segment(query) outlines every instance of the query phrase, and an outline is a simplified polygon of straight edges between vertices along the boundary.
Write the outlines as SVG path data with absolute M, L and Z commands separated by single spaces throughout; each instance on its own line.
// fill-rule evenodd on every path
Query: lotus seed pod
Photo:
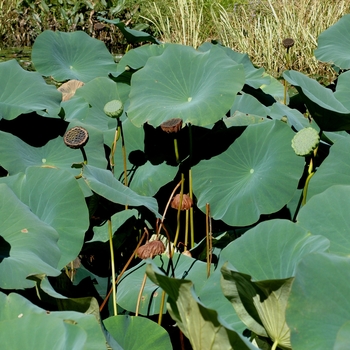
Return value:
M 63 138 L 64 139 L 64 143 L 69 147 L 73 149 L 78 149 L 84 147 L 88 141 L 89 137 L 88 131 L 79 125 L 68 130 L 65 134 Z
M 291 38 L 287 38 L 283 40 L 282 43 L 285 48 L 288 49 L 294 45 L 294 40 Z
M 161 241 L 157 240 L 153 240 L 155 241 L 147 242 L 146 244 L 139 247 L 136 252 L 137 256 L 142 259 L 152 258 L 157 255 L 164 253 L 165 249 L 164 245 Z
M 297 155 L 302 156 L 307 156 L 312 154 L 313 150 L 315 150 L 318 146 L 320 138 L 318 132 L 314 129 L 310 127 L 308 127 L 303 129 L 296 133 L 292 140 L 292 147 Z
M 122 115 L 124 106 L 123 107 L 123 103 L 119 100 L 113 100 L 106 103 L 106 105 L 104 107 L 104 113 L 108 116 L 112 118 L 118 118 Z
M 183 194 L 182 201 L 181 210 L 188 210 L 192 207 L 193 203 L 193 202 L 189 195 L 185 194 Z M 180 194 L 178 194 L 174 196 L 171 203 L 171 207 L 175 209 L 178 209 L 180 204 Z
M 182 127 L 182 119 L 178 118 L 173 118 L 161 124 L 161 129 L 166 132 L 169 133 L 177 133 Z

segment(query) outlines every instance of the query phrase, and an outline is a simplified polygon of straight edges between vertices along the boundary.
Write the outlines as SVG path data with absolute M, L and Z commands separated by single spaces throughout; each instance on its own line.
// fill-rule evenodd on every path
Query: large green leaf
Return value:
M 65 33 L 63 32 L 46 30 L 37 37 L 33 46 L 32 55 L 32 61 L 37 71 L 44 76 L 51 76 L 58 81 L 63 81 L 71 79 L 76 79 L 85 82 L 87 82 L 97 77 L 102 76 L 108 77 L 109 72 L 116 71 L 116 65 L 114 62 L 113 57 L 108 51 L 103 42 L 93 38 L 84 32 L 80 31 Z
M 41 220 L 16 196 L 6 184 L 0 184 L 0 196 L 1 246 L 0 281 L 0 287 L 4 289 L 17 289 L 28 288 L 34 286 L 35 282 L 25 279 L 30 275 L 41 273 L 54 276 L 60 275 L 60 271 L 56 269 L 60 258 L 60 253 L 57 243 L 59 237 L 57 231 L 46 223 Z
M 179 45 L 171 45 L 166 47 L 163 53 L 159 56 L 149 58 L 144 68 L 133 74 L 131 82 L 130 105 L 127 112 L 129 117 L 135 125 L 140 126 L 147 122 L 154 126 L 159 126 L 162 122 L 174 118 L 181 118 L 183 122 L 201 126 L 212 124 L 220 119 L 231 107 L 236 95 L 241 89 L 244 83 L 244 71 L 242 65 L 238 65 L 225 54 L 221 49 L 214 47 L 208 52 L 198 52 L 190 47 Z
M 154 56 L 158 56 L 163 53 L 164 49 L 170 44 L 154 45 L 156 44 L 147 44 L 128 51 L 121 59 L 118 64 L 117 71 L 123 71 L 127 66 L 133 69 L 139 69 L 143 67 L 146 63 L 149 58 Z
M 350 139 L 347 137 L 341 137 L 331 146 L 329 155 L 327 157 L 318 168 L 314 176 L 311 178 L 307 194 L 307 198 L 310 199 L 315 195 L 324 191 L 334 185 L 348 185 L 350 182 L 350 154 L 348 150 L 350 146 Z
M 350 220 L 348 206 L 350 195 L 350 185 L 334 185 L 318 195 L 313 196 L 299 212 L 297 219 L 298 223 L 303 227 L 309 230 L 313 233 L 322 235 L 328 238 L 330 242 L 329 252 L 336 254 L 350 256 Z
M 58 245 L 61 252 L 61 257 L 57 267 L 61 268 L 76 258 L 80 251 L 84 241 L 84 237 L 89 225 L 89 217 L 84 196 L 75 178 L 67 171 L 60 169 L 36 167 L 31 167 L 25 170 L 25 174 L 20 174 L 14 178 L 10 177 L 1 178 L 0 182 L 7 183 L 20 199 L 24 203 L 29 207 L 31 211 L 43 221 L 55 229 L 59 235 Z M 45 245 L 40 245 L 41 249 L 46 249 Z M 50 255 L 50 250 L 46 253 Z
M 248 231 L 243 235 L 226 246 L 221 253 L 221 259 L 229 262 L 240 272 L 248 274 L 255 280 L 264 280 L 281 279 L 291 277 L 295 275 L 295 270 L 298 263 L 304 256 L 312 252 L 319 251 L 325 251 L 329 246 L 329 242 L 325 237 L 311 235 L 306 229 L 288 220 L 275 219 L 263 222 Z M 316 229 L 314 234 L 321 234 Z
M 20 349 L 27 350 L 38 349 L 52 349 L 56 350 L 67 349 L 84 349 L 89 350 L 106 349 L 105 339 L 100 326 L 94 316 L 71 311 L 61 312 L 50 312 L 40 308 L 31 303 L 23 297 L 17 294 L 13 293 L 7 296 L 0 292 L 0 307 L 2 311 L 0 315 L 0 337 L 2 340 L 2 347 L 5 349 Z
M 154 196 L 162 186 L 173 180 L 177 173 L 178 169 L 179 168 L 170 166 L 165 163 L 159 165 L 153 166 L 150 162 L 146 162 L 144 165 L 138 168 L 133 178 L 131 183 L 130 188 L 141 195 L 148 196 Z
M 340 68 L 345 69 L 350 69 L 350 39 L 347 34 L 350 30 L 350 14 L 344 16 L 337 22 L 329 28 L 320 34 L 318 38 L 318 46 L 314 53 L 317 59 L 321 61 L 330 63 L 334 64 Z
M 291 330 L 291 339 L 293 350 L 318 349 L 347 349 L 350 341 L 350 332 L 344 333 L 344 330 L 349 329 L 350 300 L 349 299 L 350 261 L 349 257 L 344 257 L 323 253 L 315 253 L 307 256 L 302 260 L 298 266 L 289 299 L 286 315 L 287 322 Z
M 224 294 L 230 301 L 243 322 L 255 333 L 264 337 L 268 335 L 276 345 L 284 349 L 290 349 L 290 331 L 285 320 L 285 311 L 293 279 L 293 278 L 252 282 L 250 276 L 236 271 L 225 264 L 221 269 L 222 275 L 221 285 Z
M 308 109 L 311 115 L 315 120 L 319 127 L 324 131 L 338 131 L 350 129 L 350 110 L 343 105 L 336 97 L 336 96 L 331 90 L 324 87 L 316 81 L 296 71 L 287 71 L 283 73 L 284 78 L 297 89 Z
M 111 217 L 112 228 L 113 232 L 117 231 L 119 227 L 123 224 L 130 218 L 133 216 L 137 217 L 137 210 L 133 209 L 131 210 L 127 210 L 121 211 L 115 214 Z M 97 226 L 93 228 L 94 234 L 93 239 L 89 241 L 91 242 L 98 241 L 102 242 L 106 242 L 109 241 L 108 222 L 105 223 L 105 224 L 101 226 Z
M 223 349 L 257 349 L 247 339 L 239 334 L 219 319 L 216 311 L 207 308 L 200 302 L 193 289 L 193 283 L 189 280 L 185 280 L 170 278 L 166 276 L 152 264 L 147 266 L 147 274 L 152 281 L 164 289 L 169 296 L 168 301 L 168 309 L 171 316 L 176 322 L 180 329 L 190 341 L 193 349 L 198 350 Z
M 125 309 L 131 312 L 135 312 L 136 303 L 141 286 L 146 270 L 146 265 L 144 260 L 133 268 L 126 271 L 126 275 L 123 277 L 118 285 L 117 294 L 117 303 Z M 206 278 L 206 264 L 198 260 L 188 257 L 184 255 L 175 253 L 173 257 L 173 263 L 174 273 L 176 278 L 187 278 L 192 280 L 195 285 L 197 291 L 199 291 L 204 283 Z M 161 289 L 151 281 L 147 279 L 141 299 L 139 312 L 143 315 L 150 315 L 159 314 L 162 294 L 162 289 Z M 169 267 L 169 275 L 173 272 L 168 258 L 164 253 L 163 255 L 155 257 L 153 261 L 160 269 L 167 270 Z M 166 308 L 164 308 L 164 312 L 166 312 Z
M 108 129 L 116 127 L 116 120 L 109 118 L 103 111 L 106 103 L 116 99 L 121 101 L 124 103 L 127 101 L 130 89 L 129 85 L 114 82 L 110 79 L 106 77 L 99 77 L 92 80 L 77 90 L 75 96 L 64 105 L 65 107 L 70 106 L 65 120 L 71 120 L 71 114 L 73 114 L 75 119 L 82 121 L 85 124 L 93 126 L 97 129 L 104 131 Z M 78 99 L 80 106 L 82 97 L 85 100 L 89 107 L 89 109 L 83 108 L 80 113 L 74 114 L 76 99 Z
M 193 188 L 198 201 L 197 206 L 205 212 L 206 203 L 210 203 L 212 218 L 220 219 L 230 225 L 245 226 L 257 222 L 261 214 L 268 214 L 277 211 L 290 201 L 297 187 L 300 176 L 303 170 L 303 158 L 295 156 L 291 146 L 291 140 L 294 134 L 290 128 L 284 123 L 279 121 L 273 121 L 260 124 L 250 125 L 236 141 L 223 153 L 209 160 L 205 160 L 193 167 Z
M 76 163 L 83 162 L 83 157 L 80 150 L 74 150 L 67 147 L 64 143 L 62 137 L 58 137 L 50 141 L 42 147 L 32 147 L 14 135 L 0 131 L 0 164 L 7 170 L 10 175 L 16 174 L 20 172 L 24 172 L 26 168 L 33 166 L 49 168 L 61 168 L 67 170 L 73 174 L 77 174 L 80 172 L 75 169 L 71 169 L 71 164 Z M 98 157 L 97 161 L 98 165 L 101 165 L 101 159 Z M 91 159 L 93 164 L 93 159 Z
M 114 177 L 111 171 L 102 169 L 87 165 L 85 165 L 83 169 L 83 177 L 90 189 L 105 198 L 117 204 L 135 206 L 145 206 L 158 216 L 158 206 L 156 201 L 154 198 L 150 197 L 141 196 L 129 188 L 124 185 Z
M 173 350 L 169 336 L 165 329 L 164 329 L 152 320 L 146 318 L 124 315 L 120 315 L 107 318 L 104 322 L 104 324 L 108 332 L 113 336 L 124 349 L 130 350 L 134 350 L 150 348 L 153 350 Z
M 199 298 L 204 305 L 208 308 L 216 310 L 220 318 L 224 320 L 231 327 L 241 334 L 247 328 L 246 326 L 239 317 L 236 312 L 227 298 L 223 295 L 221 287 L 221 273 L 220 269 L 223 264 L 221 259 L 218 265 L 215 270 L 205 282 L 203 286 L 199 292 L 197 292 Z
M 36 72 L 30 72 L 23 70 L 16 60 L 8 60 L 10 61 L 0 63 L 0 74 L 1 78 L 0 91 L 0 115 L 4 118 L 8 120 L 14 119 L 21 114 L 28 113 L 34 111 L 41 111 L 42 116 L 43 115 L 57 116 L 60 108 L 59 105 L 61 101 L 62 97 L 61 93 L 56 90 L 54 86 L 47 85 L 41 75 Z

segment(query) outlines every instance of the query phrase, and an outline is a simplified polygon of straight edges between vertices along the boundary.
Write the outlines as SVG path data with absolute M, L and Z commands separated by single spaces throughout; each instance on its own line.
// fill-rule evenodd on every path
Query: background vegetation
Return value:
M 301 71 L 316 78 L 321 77 L 331 81 L 334 77 L 333 69 L 315 60 L 313 52 L 317 45 L 316 39 L 320 33 L 333 24 L 345 14 L 350 13 L 350 3 L 346 0 L 306 0 L 301 2 L 293 0 L 238 0 L 169 0 L 165 1 L 127 0 L 102 0 L 98 1 L 82 0 L 78 1 L 66 0 L 0 0 L 0 28 L 1 48 L 31 46 L 38 35 L 45 29 L 66 31 L 83 30 L 93 37 L 103 40 L 113 53 L 124 53 L 127 44 L 116 26 L 106 23 L 102 24 L 96 17 L 101 16 L 111 19 L 119 18 L 132 28 L 143 29 L 167 42 L 180 43 L 197 47 L 205 41 L 216 40 L 240 52 L 248 53 L 254 64 L 264 67 L 271 75 L 279 77 L 285 68 L 285 50 L 281 49 L 281 43 L 284 38 L 290 37 L 295 39 L 290 68 Z

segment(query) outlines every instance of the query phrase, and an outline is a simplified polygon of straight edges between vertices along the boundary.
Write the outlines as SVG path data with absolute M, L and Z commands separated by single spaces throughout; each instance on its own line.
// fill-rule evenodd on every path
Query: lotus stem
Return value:
M 279 341 L 275 340 L 272 347 L 271 346 L 271 350 L 276 350 L 277 346 L 278 346 L 278 342 Z
M 124 273 L 127 269 L 131 263 L 134 258 L 134 257 L 136 254 L 137 249 L 140 247 L 143 241 L 146 236 L 146 232 L 144 232 L 144 233 L 137 245 L 134 251 L 118 276 L 118 277 L 115 282 L 115 285 L 119 282 Z M 112 286 L 101 305 L 99 310 L 100 312 L 102 311 L 110 296 L 113 290 L 113 286 Z
M 176 191 L 181 184 L 182 182 L 182 180 L 180 180 L 178 184 L 175 187 L 170 196 L 164 211 L 163 215 L 161 219 L 161 223 L 158 228 L 157 235 L 159 235 L 159 233 L 163 225 L 164 219 L 165 221 L 165 216 L 170 204 L 173 197 Z
M 175 152 L 176 162 L 179 163 L 179 159 L 178 144 L 176 136 L 174 139 L 174 148 Z
M 124 185 L 127 186 L 128 186 L 127 169 L 127 157 L 126 152 L 125 141 L 123 132 L 122 123 L 120 119 L 118 117 L 118 129 L 120 129 L 121 136 L 122 142 L 123 163 L 124 169 Z M 126 208 L 127 210 L 127 205 Z
M 211 236 L 212 232 L 211 227 L 210 208 L 210 207 L 209 203 L 206 203 L 206 241 L 207 255 L 206 253 L 207 261 L 207 278 L 209 278 L 210 274 L 210 270 L 212 257 L 211 253 L 212 249 L 211 243 Z
M 80 149 L 83 156 L 84 162 L 84 164 L 87 164 L 88 163 L 87 158 L 86 151 L 85 153 L 84 147 L 81 147 Z
M 115 133 L 113 143 L 111 148 L 110 163 L 112 173 L 114 174 L 114 168 L 115 164 L 114 160 L 114 156 L 116 149 L 117 142 L 119 139 L 120 135 L 120 131 L 119 127 L 117 127 Z
M 177 225 L 175 237 L 173 245 L 173 254 L 178 240 L 180 228 L 180 218 L 182 203 L 183 199 L 184 185 L 184 175 L 182 172 L 181 177 L 181 183 L 180 196 L 180 200 L 179 205 L 177 211 Z
M 188 239 L 189 223 L 189 212 L 190 211 L 186 210 L 186 214 L 185 231 L 185 236 L 184 245 L 186 250 L 188 250 Z
M 162 294 L 160 308 L 158 319 L 158 325 L 161 325 L 162 321 L 163 312 L 165 300 L 166 293 L 163 289 Z
M 141 300 L 142 294 L 143 293 L 147 278 L 147 274 L 145 272 L 143 279 L 140 289 L 137 301 L 136 307 L 135 316 L 138 316 L 139 312 L 139 308 Z
M 191 239 L 191 248 L 193 248 L 195 244 L 194 239 L 194 222 L 193 209 L 193 205 L 190 209 L 190 221 Z M 192 180 L 192 170 L 190 167 L 189 172 L 189 195 L 193 203 L 193 199 Z
M 193 198 L 192 179 L 192 168 L 191 170 L 192 162 L 193 151 L 192 144 L 192 127 L 190 123 L 188 124 L 189 128 L 189 156 L 190 160 L 189 179 L 189 196 L 193 204 Z M 194 241 L 194 224 L 193 209 L 193 205 L 190 209 L 190 220 L 191 240 L 191 248 L 193 248 L 195 244 Z
M 111 262 L 112 278 L 113 298 L 113 304 L 114 316 L 118 315 L 117 314 L 116 294 L 116 289 L 115 270 L 114 251 L 113 244 L 113 240 L 112 223 L 110 218 L 108 221 L 108 224 L 109 240 L 110 246 Z

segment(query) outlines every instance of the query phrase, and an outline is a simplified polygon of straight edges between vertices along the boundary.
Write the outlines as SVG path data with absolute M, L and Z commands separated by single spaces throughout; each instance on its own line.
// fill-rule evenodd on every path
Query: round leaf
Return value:
M 166 121 L 173 118 L 181 118 L 184 123 L 190 123 L 196 125 L 204 126 L 217 122 L 229 110 L 233 103 L 236 95 L 241 89 L 244 83 L 244 71 L 242 65 L 238 65 L 225 54 L 221 49 L 214 47 L 208 52 L 199 52 L 190 47 L 179 45 L 171 45 L 166 47 L 163 53 L 159 56 L 149 58 L 144 68 L 133 74 L 131 82 L 130 105 L 127 114 L 135 125 L 140 126 L 147 122 L 153 126 L 157 126 Z
M 169 296 L 167 305 L 169 313 L 180 329 L 190 341 L 193 350 L 210 349 L 235 349 L 256 349 L 246 338 L 239 334 L 219 318 L 216 311 L 205 307 L 199 300 L 194 291 L 194 287 L 192 281 L 185 279 L 178 279 L 167 277 L 152 263 L 147 266 L 147 275 L 155 284 L 163 288 Z
M 350 268 L 350 259 L 347 257 L 341 257 L 334 255 L 323 253 L 317 253 L 308 255 L 300 262 L 296 271 L 296 276 L 293 283 L 286 313 L 286 319 L 291 331 L 291 341 L 293 350 L 318 349 L 337 349 L 337 340 L 343 343 L 344 339 L 338 339 L 339 333 L 348 325 L 350 310 L 349 290 Z M 347 345 L 349 344 L 350 338 L 348 332 L 347 337 Z
M 136 303 L 142 282 L 146 269 L 146 265 L 144 260 L 133 268 L 129 269 L 118 285 L 117 294 L 117 302 L 120 306 L 129 311 L 135 312 Z M 181 278 L 185 277 L 192 280 L 196 287 L 196 290 L 199 291 L 204 283 L 206 276 L 206 264 L 198 260 L 188 257 L 184 255 L 174 254 L 173 259 L 173 263 L 175 267 L 175 278 Z M 147 279 L 144 290 L 142 294 L 139 313 L 143 315 L 150 315 L 159 314 L 162 292 L 160 288 L 148 279 Z M 169 260 L 164 253 L 163 255 L 154 257 L 153 262 L 164 269 L 166 269 L 169 263 Z M 166 312 L 166 308 L 164 308 L 164 312 Z
M 339 138 L 330 149 L 330 152 L 326 159 L 324 160 L 317 170 L 315 174 L 310 181 L 307 195 L 310 200 L 313 196 L 322 192 L 334 185 L 348 185 L 350 182 L 350 154 L 348 150 L 350 146 L 350 140 L 348 137 L 344 138 Z
M 111 171 L 97 168 L 96 167 L 85 165 L 83 171 L 83 177 L 85 181 L 92 191 L 96 192 L 103 197 L 111 201 L 122 205 L 139 206 L 145 206 L 154 213 L 158 216 L 158 206 L 156 201 L 154 198 L 150 197 L 141 196 L 126 186 L 125 186 L 119 181 L 115 179 Z
M 67 171 L 60 169 L 33 167 L 29 167 L 26 171 L 25 175 L 19 176 L 15 182 L 8 184 L 17 195 L 30 209 L 34 213 L 43 221 L 52 227 L 55 228 L 59 235 L 58 245 L 61 252 L 61 257 L 58 265 L 60 269 L 76 258 L 80 251 L 84 241 L 84 237 L 89 225 L 89 217 L 84 196 L 75 178 Z M 1 182 L 9 182 L 12 177 L 1 178 Z
M 248 274 L 255 280 L 281 279 L 290 277 L 295 275 L 295 269 L 299 261 L 307 254 L 317 251 L 325 251 L 329 246 L 329 241 L 323 237 L 310 235 L 307 230 L 290 221 L 286 220 L 277 219 L 263 222 L 248 231 L 242 236 L 232 242 L 223 249 L 221 253 L 221 259 L 228 261 L 240 272 Z M 315 233 L 319 233 L 316 229 Z
M 305 103 L 311 115 L 322 130 L 327 131 L 338 131 L 350 129 L 350 111 L 337 99 L 335 94 L 329 89 L 323 86 L 316 81 L 296 71 L 287 71 L 283 73 L 284 78 L 291 84 L 295 86 Z
M 156 323 L 147 318 L 123 315 L 110 317 L 103 321 L 107 330 L 113 337 L 124 349 L 133 350 L 145 348 L 152 348 L 152 350 L 161 350 L 172 349 L 172 347 L 169 336 L 165 329 L 164 329 Z
M 79 80 L 83 82 L 87 82 L 99 76 L 108 76 L 109 72 L 116 71 L 116 65 L 114 62 L 113 57 L 108 51 L 103 42 L 93 38 L 84 32 L 80 31 L 67 33 L 47 30 L 42 33 L 37 37 L 33 46 L 32 55 L 32 61 L 37 71 L 44 76 L 51 76 L 58 81 L 63 81 L 71 79 Z
M 300 176 L 303 170 L 303 159 L 295 155 L 291 147 L 291 140 L 294 134 L 287 125 L 279 121 L 273 121 L 260 124 L 250 125 L 236 141 L 223 153 L 209 160 L 204 160 L 193 168 L 193 184 L 194 192 L 198 200 L 197 206 L 205 213 L 206 203 L 210 203 L 212 218 L 220 219 L 230 225 L 239 226 L 246 226 L 258 221 L 261 214 L 269 214 L 277 211 L 290 201 L 297 187 Z
M 350 254 L 350 238 L 349 234 L 350 230 L 350 219 L 348 209 L 348 205 L 350 193 L 350 185 L 336 185 L 329 188 L 323 192 L 315 196 L 313 196 L 299 212 L 297 220 L 300 225 L 314 233 L 322 235 L 330 240 L 330 245 L 329 252 L 337 254 L 349 256 Z
M 34 286 L 35 282 L 26 279 L 27 276 L 35 274 L 42 273 L 52 276 L 60 275 L 60 271 L 56 269 L 60 256 L 59 249 L 57 245 L 58 235 L 57 231 L 46 223 L 41 220 L 23 203 L 16 196 L 6 184 L 0 184 L 0 211 L 2 246 L 2 253 L 3 257 L 0 266 L 0 287 L 4 289 L 16 289 L 29 288 Z M 8 247 L 8 252 L 4 255 L 5 243 Z
M 18 294 L 12 293 L 7 296 L 0 292 L 0 306 L 1 310 L 0 319 L 0 336 L 2 340 L 2 347 L 5 349 L 21 349 L 25 350 L 40 349 L 51 349 L 55 350 L 68 349 L 84 349 L 88 350 L 105 349 L 105 340 L 99 324 L 96 318 L 92 315 L 80 313 L 72 311 L 58 312 L 50 312 L 36 306 Z
M 11 60 L 0 64 L 0 74 L 1 78 L 0 91 L 0 108 L 1 116 L 8 120 L 14 119 L 21 114 L 28 113 L 34 111 L 42 111 L 47 110 L 48 115 L 57 115 L 59 111 L 62 97 L 61 93 L 56 90 L 54 86 L 47 85 L 41 75 L 36 72 L 30 72 L 23 70 L 16 60 Z
M 344 16 L 337 22 L 329 28 L 320 34 L 318 38 L 318 46 L 314 53 L 317 59 L 321 61 L 330 63 L 334 64 L 340 68 L 345 69 L 350 69 L 350 38 L 344 34 L 350 32 L 350 14 Z

